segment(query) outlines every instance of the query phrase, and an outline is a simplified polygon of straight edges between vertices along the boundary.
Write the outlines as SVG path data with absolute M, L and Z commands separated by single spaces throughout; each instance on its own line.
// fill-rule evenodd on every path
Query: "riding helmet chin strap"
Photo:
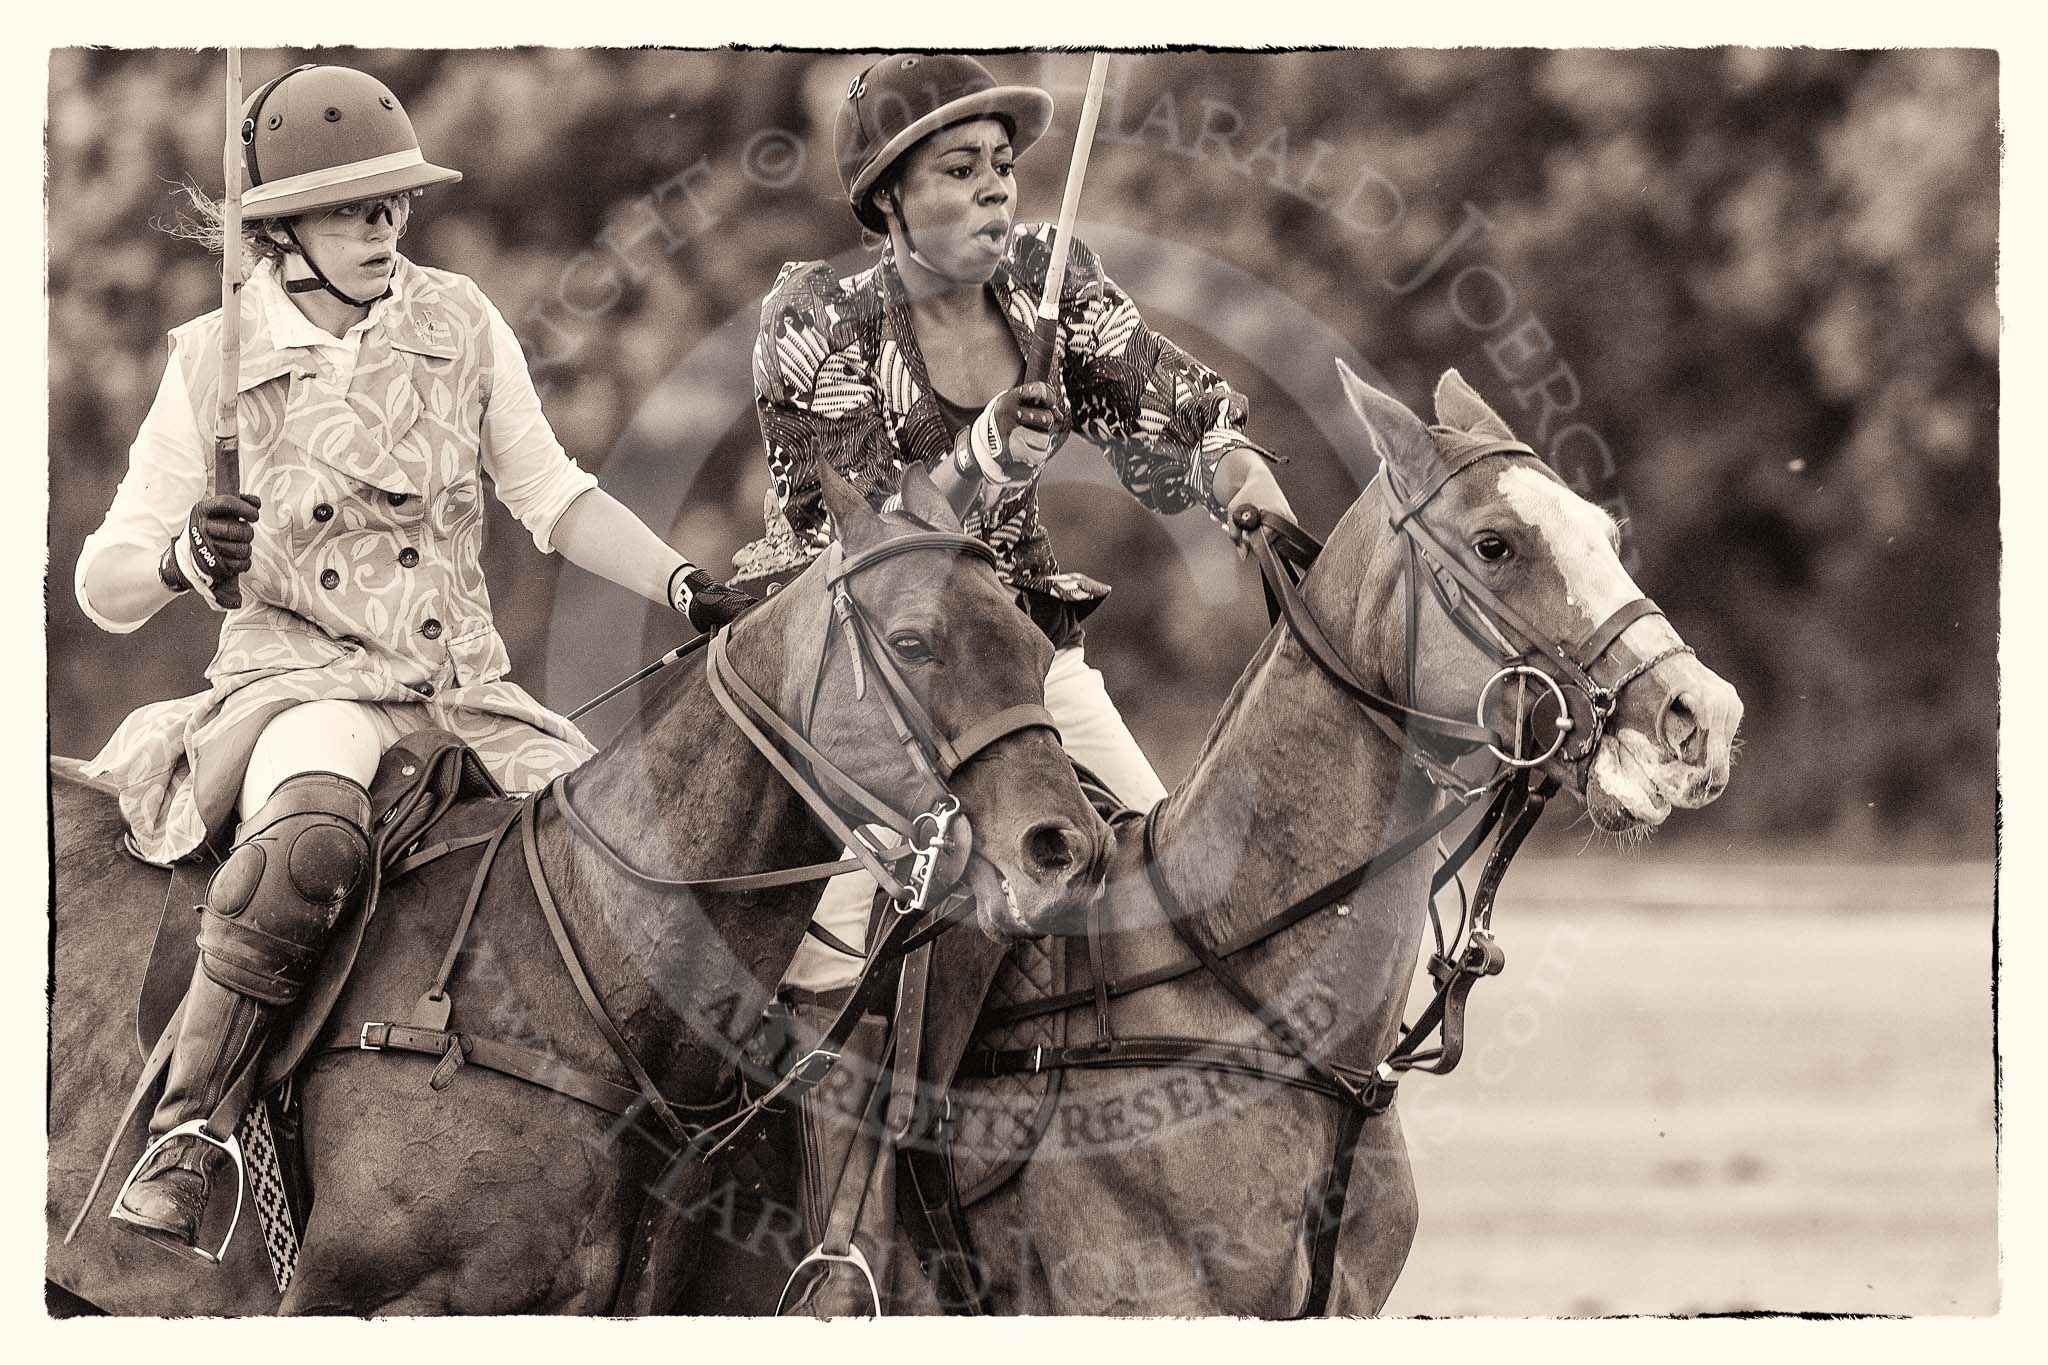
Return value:
M 283 280 L 289 294 L 301 294 L 324 290 L 351 307 L 366 308 L 391 295 L 390 286 L 372 299 L 364 300 L 354 298 L 342 292 L 326 277 L 300 240 L 290 221 L 285 219 L 281 224 L 292 245 L 292 249 L 313 273 L 310 277 Z
M 943 279 L 953 278 L 924 256 L 916 247 L 912 231 L 895 195 L 895 190 L 891 188 L 877 194 L 877 198 L 886 198 L 892 212 L 890 216 L 900 226 L 903 236 L 907 257 L 928 272 Z

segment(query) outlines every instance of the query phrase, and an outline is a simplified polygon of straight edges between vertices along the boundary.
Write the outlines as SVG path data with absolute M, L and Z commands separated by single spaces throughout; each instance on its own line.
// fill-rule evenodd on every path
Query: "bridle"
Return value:
M 709 686 L 724 713 L 852 856 L 839 861 L 715 878 L 675 879 L 641 869 L 608 842 L 573 806 L 570 774 L 558 778 L 484 833 L 449 841 L 405 858 L 392 875 L 480 843 L 486 848 L 434 984 L 417 1004 L 412 1022 L 363 1024 L 359 1044 L 365 1050 L 422 1052 L 496 1069 L 619 1115 L 651 1114 L 672 1139 L 671 1160 L 709 1155 L 736 1135 L 762 1102 L 734 1112 L 731 1092 L 703 1104 L 685 1104 L 666 1098 L 642 1065 L 590 980 L 548 883 L 536 840 L 542 808 L 550 799 L 576 841 L 641 889 L 667 895 L 745 893 L 818 880 L 861 869 L 875 878 L 895 910 L 862 978 L 887 979 L 877 965 L 959 924 L 973 901 L 948 893 L 974 854 L 969 831 L 953 829 L 960 807 L 947 782 L 1009 735 L 1036 728 L 1057 730 L 1042 704 L 1003 707 L 949 736 L 913 692 L 849 587 L 863 571 L 907 553 L 939 553 L 996 563 L 992 549 L 966 534 L 928 529 L 892 538 L 849 557 L 837 543 L 826 552 L 827 621 L 802 729 L 784 718 L 734 667 L 729 652 L 732 634 L 748 626 L 745 618 L 664 657 L 665 668 L 703 649 Z M 629 1088 L 514 1045 L 446 1029 L 451 1005 L 448 989 L 490 869 L 516 824 L 532 890 L 586 1011 L 633 1080 Z M 837 637 L 844 640 L 855 673 L 857 701 L 872 694 L 932 798 L 928 808 L 905 812 L 849 775 L 808 739 Z M 822 1079 L 845 1040 L 827 1037 L 809 1059 L 809 1083 Z M 903 839 L 894 847 L 876 848 L 856 825 L 880 824 Z
M 1600 684 L 1593 675 L 1628 628 L 1643 618 L 1664 614 L 1647 596 L 1620 605 L 1585 638 L 1574 644 L 1556 641 L 1540 631 L 1460 560 L 1420 515 L 1450 481 L 1489 457 L 1529 457 L 1524 466 L 1563 486 L 1563 481 L 1525 442 L 1502 440 L 1481 443 L 1442 464 L 1412 497 L 1401 494 L 1392 465 L 1383 466 L 1381 477 L 1390 508 L 1389 527 L 1403 534 L 1407 556 L 1409 696 L 1415 695 L 1419 593 L 1425 581 L 1447 617 L 1484 652 L 1496 652 L 1502 665 L 1480 690 L 1477 722 L 1484 726 L 1486 705 L 1495 689 L 1510 678 L 1536 682 L 1557 704 L 1551 745 L 1533 757 L 1523 755 L 1519 734 L 1514 755 L 1488 744 L 1498 762 L 1515 767 L 1537 767 L 1556 755 L 1575 765 L 1589 760 L 1597 749 L 1627 687 L 1669 658 L 1693 652 L 1690 646 L 1677 643 L 1631 667 L 1611 684 Z M 1440 437 L 1461 438 L 1464 433 L 1441 427 L 1431 429 Z
M 1465 1001 L 1475 983 L 1504 969 L 1505 955 L 1490 930 L 1495 895 L 1508 866 L 1561 782 L 1546 766 L 1559 757 L 1575 768 L 1590 762 L 1626 688 L 1664 660 L 1690 649 L 1674 645 L 1603 685 L 1595 675 L 1628 625 L 1661 611 L 1646 597 L 1627 602 L 1575 646 L 1551 641 L 1461 562 L 1421 515 L 1446 485 L 1484 459 L 1523 457 L 1555 479 L 1529 445 L 1496 440 L 1459 453 L 1410 496 L 1401 492 L 1391 463 L 1379 475 L 1391 527 L 1405 544 L 1408 703 L 1385 696 L 1366 684 L 1332 644 L 1301 592 L 1322 545 L 1283 518 L 1243 508 L 1234 519 L 1254 539 L 1270 615 L 1437 789 L 1436 808 L 1426 819 L 1336 878 L 1226 943 L 1211 946 L 1166 881 L 1154 844 L 1158 805 L 1142 818 L 1143 860 L 1156 900 L 1192 959 L 1112 981 L 1102 973 L 1103 903 L 1092 904 L 1081 948 L 1088 963 L 1089 986 L 988 1012 L 983 1023 L 999 1025 L 1094 1006 L 1096 1037 L 1070 1046 L 971 1051 L 957 1075 L 976 1078 L 1093 1068 L 1188 1068 L 1246 1076 L 1321 1094 L 1342 1106 L 1332 1162 L 1303 1226 L 1311 1276 L 1297 1317 L 1320 1316 L 1327 1308 L 1353 1158 L 1366 1121 L 1391 1106 L 1401 1072 L 1449 1073 L 1463 1057 Z M 1484 812 L 1431 876 L 1428 909 L 1437 946 L 1427 965 L 1437 990 L 1381 1061 L 1366 1069 L 1324 1057 L 1250 987 L 1229 961 L 1345 899 L 1434 840 L 1484 797 Z M 1204 971 L 1262 1026 L 1271 1046 L 1189 1038 L 1118 1036 L 1110 1026 L 1109 1001 Z M 1499 665 L 1478 694 L 1471 723 L 1413 707 L 1421 596 L 1425 582 L 1450 620 Z M 1542 688 L 1556 705 L 1548 744 L 1532 743 L 1535 711 L 1519 708 L 1511 736 L 1500 735 L 1486 722 L 1489 701 L 1508 682 Z M 1471 900 L 1462 905 L 1455 953 L 1447 947 L 1435 898 L 1458 874 L 1489 837 L 1494 838 Z M 1483 749 L 1496 761 L 1494 773 L 1475 784 L 1451 764 Z

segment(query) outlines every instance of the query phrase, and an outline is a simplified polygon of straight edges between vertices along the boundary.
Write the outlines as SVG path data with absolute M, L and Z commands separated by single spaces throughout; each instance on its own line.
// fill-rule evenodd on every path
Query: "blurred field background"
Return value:
M 1400 1103 L 1416 1171 L 1422 1222 L 1388 1314 L 1575 1315 L 1765 1311 L 1983 1315 L 1999 1308 L 1990 964 L 1992 869 L 1988 864 L 1847 865 L 1690 862 L 1651 854 L 1640 858 L 1547 858 L 1517 865 L 1507 877 L 1496 922 L 1509 967 L 1473 991 L 1466 1062 L 1451 1076 L 1404 1079 Z
M 1629 1312 L 1752 1307 L 1979 1313 L 1995 1305 L 1988 932 L 1997 745 L 1999 68 L 1982 51 L 1459 51 L 1122 55 L 1091 163 L 1080 229 L 1158 328 L 1219 368 L 1252 400 L 1251 435 L 1291 459 L 1280 478 L 1308 529 L 1326 533 L 1369 474 L 1337 397 L 1330 357 L 1342 353 L 1422 411 L 1438 373 L 1455 365 L 1518 429 L 1622 514 L 1637 580 L 1746 701 L 1745 748 L 1729 793 L 1624 862 L 1556 816 L 1502 897 L 1510 974 L 1478 993 L 1468 1070 L 1406 1087 L 1425 1221 L 1395 1312 Z M 830 121 L 862 55 L 500 49 L 489 51 L 245 51 L 250 85 L 303 60 L 359 64 L 401 95 L 432 158 L 469 176 L 421 200 L 403 250 L 477 279 L 519 331 L 551 422 L 571 453 L 698 560 L 716 567 L 759 530 L 765 478 L 746 369 L 760 298 L 787 259 L 867 260 L 838 194 Z M 134 705 L 199 689 L 215 624 L 182 602 L 130 639 L 95 631 L 70 595 L 77 548 L 110 499 L 164 363 L 164 330 L 217 306 L 216 263 L 150 225 L 176 218 L 179 179 L 219 188 L 219 53 L 61 49 L 50 56 L 47 207 L 50 322 L 49 698 L 52 749 L 90 755 Z M 1165 779 L 1178 779 L 1266 626 L 1255 579 L 1200 516 L 1152 517 L 1077 442 L 1054 467 L 1044 500 L 1063 563 L 1116 585 L 1088 628 L 1088 650 Z M 497 504 L 485 561 L 517 680 L 564 710 L 678 639 L 674 619 L 537 552 Z M 1060 103 L 1052 131 L 1018 167 L 1023 218 L 1054 217 L 1088 62 L 1071 54 L 994 54 L 997 78 L 1045 85 Z M 1477 1055 L 1500 1031 L 1555 930 L 1574 948 L 1569 983 L 1498 1081 L 1480 1079 Z M 1460 1131 L 1434 1146 L 1420 1130 L 1431 1105 L 1459 1107 Z M 1432 260 L 1478 214 L 1487 225 L 1432 274 Z M 1542 360 L 1516 365 L 1508 338 L 1542 336 Z M 1541 381 L 1572 410 L 1546 421 Z

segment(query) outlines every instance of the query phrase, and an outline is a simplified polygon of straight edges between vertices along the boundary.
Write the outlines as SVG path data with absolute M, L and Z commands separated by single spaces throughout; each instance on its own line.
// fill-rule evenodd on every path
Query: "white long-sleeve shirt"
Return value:
M 193 504 L 207 492 L 212 449 L 212 433 L 202 430 L 174 353 L 130 452 L 130 466 L 100 527 L 85 540 L 75 569 L 74 588 L 81 610 L 101 628 L 114 633 L 131 633 L 149 619 L 116 620 L 95 609 L 86 592 L 87 574 L 98 555 L 116 546 L 137 546 L 157 553 L 180 532 Z M 551 532 L 560 516 L 579 495 L 598 484 L 596 478 L 567 456 L 543 414 L 519 342 L 499 311 L 486 300 L 493 357 L 492 395 L 482 421 L 482 460 L 500 499 L 530 533 L 543 553 L 552 550 Z M 290 301 L 273 262 L 265 261 L 243 287 L 261 304 L 274 342 L 280 348 L 304 347 L 314 364 L 345 386 L 353 376 L 364 334 L 381 323 L 397 294 L 373 304 L 367 316 L 339 339 L 316 325 Z

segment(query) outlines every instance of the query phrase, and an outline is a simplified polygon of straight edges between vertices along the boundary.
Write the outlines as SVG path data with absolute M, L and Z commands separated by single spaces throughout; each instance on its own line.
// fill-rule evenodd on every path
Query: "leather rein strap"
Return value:
M 536 842 L 541 805 L 551 797 L 573 835 L 609 866 L 643 889 L 664 893 L 701 892 L 731 894 L 813 881 L 864 868 L 893 900 L 902 901 L 912 890 L 888 866 L 925 853 L 913 841 L 878 851 L 856 832 L 816 781 L 799 772 L 767 732 L 792 748 L 809 768 L 859 806 L 859 817 L 909 834 L 914 823 L 844 773 L 781 717 L 734 669 L 727 654 L 728 626 L 710 638 L 706 679 L 726 714 L 854 857 L 837 861 L 735 876 L 683 880 L 659 877 L 634 866 L 572 807 L 567 773 L 516 807 L 488 833 L 435 845 L 398 865 L 407 872 L 454 852 L 482 844 L 485 848 L 439 971 L 410 1023 L 366 1022 L 357 1033 L 328 1038 L 323 1046 L 438 1056 L 433 1088 L 444 1088 L 463 1064 L 482 1065 L 621 1116 L 642 1108 L 654 1115 L 680 1150 L 696 1150 L 711 1133 L 710 1117 L 731 1111 L 731 1092 L 704 1104 L 683 1104 L 664 1097 L 607 1011 L 551 891 Z M 447 1029 L 451 1003 L 447 988 L 501 845 L 518 824 L 526 872 L 554 944 L 588 1014 L 632 1080 L 630 1088 L 579 1070 L 532 1049 Z M 893 666 L 883 665 L 880 699 L 896 732 L 944 794 L 944 780 L 1003 737 L 1053 722 L 1042 706 L 1005 707 L 948 741 Z M 932 531 L 896 537 L 844 562 L 831 565 L 827 583 L 842 606 L 858 673 L 863 653 L 873 666 L 882 655 L 843 583 L 864 568 L 909 551 L 940 550 L 995 561 L 990 548 L 966 535 Z M 895 915 L 882 942 L 895 953 L 911 950 L 959 922 L 964 902 L 957 898 L 921 916 Z
M 1491 934 L 1492 906 L 1505 871 L 1560 783 L 1501 752 L 1495 734 L 1482 724 L 1436 716 L 1380 695 L 1364 684 L 1331 644 L 1304 600 L 1294 571 L 1312 565 L 1322 546 L 1289 522 L 1254 512 L 1239 524 L 1254 531 L 1271 617 L 1282 622 L 1320 668 L 1442 790 L 1438 808 L 1424 821 L 1350 870 L 1225 945 L 1210 946 L 1167 883 L 1153 844 L 1158 806 L 1143 819 L 1144 865 L 1161 911 L 1194 960 L 1113 982 L 1104 977 L 1095 921 L 1085 943 L 1091 986 L 989 1013 L 990 1022 L 1003 1023 L 1094 1005 L 1099 1025 L 1094 1041 L 1052 1049 L 984 1050 L 965 1059 L 958 1075 L 968 1078 L 1037 1073 L 1049 1069 L 1174 1067 L 1242 1074 L 1326 1096 L 1342 1106 L 1331 1161 L 1306 1223 L 1309 1280 L 1297 1317 L 1321 1316 L 1327 1309 L 1352 1165 L 1366 1121 L 1392 1105 L 1400 1072 L 1415 1069 L 1447 1074 L 1462 1060 L 1466 998 L 1478 979 L 1501 972 L 1506 958 Z M 1440 946 L 1428 965 L 1438 989 L 1376 1067 L 1363 1071 L 1320 1057 L 1285 1020 L 1266 1008 L 1228 960 L 1344 899 L 1436 838 L 1483 795 L 1491 798 L 1480 820 L 1431 877 L 1429 911 L 1436 922 L 1435 898 L 1492 834 L 1494 838 L 1455 958 Z M 1454 476 L 1487 456 L 1535 453 L 1517 442 L 1489 445 L 1440 471 L 1413 500 L 1400 498 L 1389 470 L 1382 470 L 1395 510 L 1389 524 L 1410 547 L 1407 637 L 1411 671 L 1416 651 L 1419 578 L 1425 576 L 1451 619 L 1483 649 L 1501 649 L 1508 669 L 1528 668 L 1537 653 L 1589 699 L 1594 718 L 1591 736 L 1573 761 L 1589 758 L 1622 689 L 1683 646 L 1644 661 L 1609 689 L 1596 684 L 1590 673 L 1630 624 L 1658 611 L 1646 598 L 1617 609 L 1575 652 L 1539 640 L 1534 629 L 1451 556 L 1417 515 Z M 1275 1046 L 1170 1037 L 1119 1037 L 1109 1027 L 1108 1001 L 1203 970 L 1263 1027 Z M 1454 755 L 1487 747 L 1502 761 L 1492 778 L 1474 787 L 1465 782 L 1424 744 Z M 1469 620 L 1434 577 L 1439 562 L 1482 612 L 1478 624 Z

